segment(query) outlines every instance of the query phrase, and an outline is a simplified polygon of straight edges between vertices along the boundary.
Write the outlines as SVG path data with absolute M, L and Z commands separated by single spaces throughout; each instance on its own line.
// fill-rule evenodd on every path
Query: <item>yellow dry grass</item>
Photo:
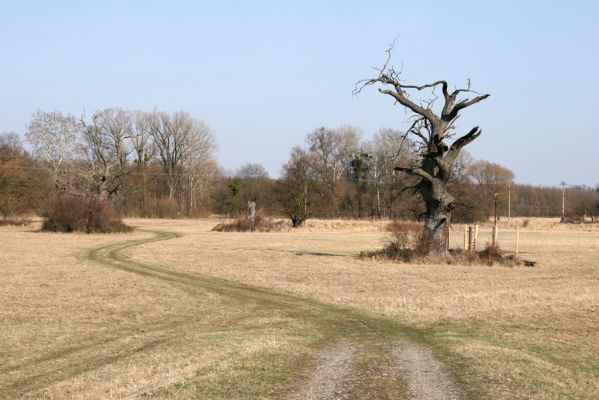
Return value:
M 465 361 L 463 378 L 500 398 L 590 398 L 599 397 L 599 341 L 595 338 L 599 328 L 599 228 L 586 226 L 560 225 L 557 220 L 534 219 L 520 234 L 520 256 L 539 262 L 535 268 L 431 265 L 402 265 L 358 260 L 358 251 L 380 247 L 386 238 L 379 223 L 365 222 L 352 232 L 339 220 L 340 232 L 330 226 L 335 222 L 313 222 L 308 229 L 283 233 L 225 233 L 207 232 L 215 221 L 208 220 L 179 222 L 173 228 L 186 236 L 176 241 L 132 249 L 130 256 L 145 262 L 171 266 L 180 271 L 209 275 L 250 285 L 277 289 L 394 318 L 429 332 L 431 341 L 454 362 Z M 500 223 L 500 244 L 506 250 L 513 249 L 516 221 Z M 463 232 L 462 226 L 455 226 L 452 247 L 462 246 Z M 490 224 L 481 227 L 479 244 L 490 241 Z
M 296 335 L 302 325 L 271 312 L 208 292 L 196 291 L 129 273 L 102 267 L 81 257 L 85 250 L 107 244 L 151 236 L 147 233 L 99 235 L 39 233 L 30 228 L 1 227 L 0 232 L 0 305 L 0 398 L 88 399 L 158 397 L 166 389 L 194 380 L 200 374 L 204 392 L 211 398 L 232 398 L 236 388 L 223 382 L 235 374 L 239 391 L 251 392 L 253 386 L 260 393 L 270 390 L 267 380 L 262 387 L 248 380 L 243 371 L 235 373 L 245 361 L 263 357 L 280 356 L 281 364 L 289 363 L 306 351 L 305 341 L 312 338 Z M 182 387 L 179 395 L 171 394 L 172 398 L 189 398 L 188 388 Z
M 211 276 L 235 282 L 287 292 L 388 317 L 419 329 L 422 335 L 453 368 L 464 385 L 491 398 L 599 398 L 599 286 L 599 229 L 586 226 L 558 225 L 556 220 L 531 220 L 529 228 L 521 230 L 521 256 L 539 262 L 535 268 L 395 264 L 359 260 L 358 252 L 383 246 L 385 222 L 309 221 L 306 228 L 278 233 L 231 233 L 209 232 L 218 219 L 197 220 L 132 220 L 128 223 L 144 228 L 182 233 L 182 238 L 148 244 L 124 250 L 132 259 L 186 273 Z M 280 360 L 277 369 L 292 368 L 296 359 L 310 352 L 308 342 L 318 340 L 317 333 L 307 333 L 301 321 L 288 319 L 275 312 L 206 291 L 197 291 L 121 271 L 104 268 L 80 257 L 86 249 L 150 235 L 139 231 L 126 235 L 73 235 L 36 233 L 27 228 L 1 227 L 0 232 L 0 322 L 0 397 L 77 398 L 129 398 L 143 396 L 187 398 L 198 392 L 190 381 L 214 398 L 234 397 L 235 389 L 268 393 L 273 383 L 243 377 L 244 370 L 256 364 L 256 359 Z M 514 247 L 514 221 L 500 223 L 500 244 L 506 251 Z M 451 246 L 462 246 L 463 227 L 454 226 Z M 490 240 L 490 225 L 481 226 L 480 243 Z

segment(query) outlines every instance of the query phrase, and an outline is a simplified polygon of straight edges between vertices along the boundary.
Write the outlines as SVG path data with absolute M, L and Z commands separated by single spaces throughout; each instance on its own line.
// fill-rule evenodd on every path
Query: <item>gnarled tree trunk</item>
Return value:
M 447 244 L 446 231 L 445 227 L 450 223 L 451 211 L 454 207 L 453 203 L 454 199 L 447 191 L 444 183 L 439 181 L 435 183 L 421 182 L 419 190 L 424 200 L 426 207 L 426 216 L 423 235 L 422 248 L 420 249 L 423 253 L 444 256 L 447 252 Z
M 426 218 L 423 236 L 422 251 L 426 254 L 444 255 L 447 253 L 445 228 L 450 221 L 451 212 L 454 207 L 454 198 L 446 191 L 446 186 L 450 179 L 454 163 L 461 149 L 482 134 L 477 126 L 453 142 L 450 146 L 445 143 L 452 135 L 460 111 L 489 97 L 488 94 L 481 95 L 471 90 L 469 81 L 467 88 L 449 91 L 447 82 L 442 80 L 422 85 L 407 85 L 400 79 L 399 74 L 389 63 L 393 45 L 387 50 L 388 58 L 383 67 L 379 69 L 379 77 L 358 81 L 354 94 L 359 93 L 363 87 L 374 84 L 381 85 L 379 92 L 389 95 L 397 102 L 412 112 L 412 124 L 405 134 L 415 138 L 417 158 L 411 165 L 396 165 L 395 169 L 418 178 L 418 182 L 414 187 L 423 199 L 426 207 Z M 432 91 L 429 100 L 414 100 L 414 96 L 410 96 L 407 91 L 420 92 L 424 90 Z M 440 86 L 444 102 L 440 113 L 436 113 L 433 108 L 435 101 L 440 97 L 434 92 Z M 458 100 L 459 96 L 464 93 L 475 93 L 475 97 Z

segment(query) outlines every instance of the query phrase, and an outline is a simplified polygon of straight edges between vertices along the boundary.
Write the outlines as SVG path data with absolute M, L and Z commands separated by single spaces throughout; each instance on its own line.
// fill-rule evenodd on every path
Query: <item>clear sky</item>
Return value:
M 310 1 L 0 1 L 0 131 L 15 131 L 24 135 L 29 118 L 37 109 L 76 114 L 114 106 L 130 109 L 177 111 L 182 109 L 207 122 L 216 133 L 219 160 L 225 169 L 234 169 L 247 162 L 260 162 L 276 177 L 292 146 L 303 143 L 306 134 L 319 126 L 335 127 L 345 124 L 361 127 L 367 139 L 380 127 L 406 128 L 406 114 L 388 98 L 371 89 L 354 98 L 351 93 L 355 81 L 374 75 L 370 67 L 383 64 L 387 45 L 397 36 L 394 64 L 404 64 L 404 78 L 418 84 L 443 78 L 458 86 L 470 78 L 476 90 L 492 94 L 490 98 L 468 109 L 459 122 L 460 132 L 480 124 L 484 134 L 467 148 L 474 158 L 497 162 L 515 171 L 517 182 L 546 185 L 599 183 L 599 1 Z

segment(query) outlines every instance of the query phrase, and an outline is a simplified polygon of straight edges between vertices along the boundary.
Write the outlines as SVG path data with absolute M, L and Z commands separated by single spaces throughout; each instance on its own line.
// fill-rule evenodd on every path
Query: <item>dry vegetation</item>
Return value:
M 212 231 L 223 232 L 273 232 L 287 230 L 289 229 L 289 224 L 284 220 L 262 217 L 258 215 L 253 220 L 245 218 L 241 218 L 226 222 L 220 223 L 213 228 Z
M 534 265 L 533 261 L 526 261 L 514 254 L 504 255 L 498 243 L 493 245 L 488 243 L 480 250 L 466 251 L 460 248 L 452 248 L 444 255 L 429 255 L 423 240 L 423 225 L 413 221 L 395 221 L 388 224 L 386 229 L 389 233 L 389 238 L 382 248 L 375 250 L 368 250 L 360 252 L 360 258 L 375 261 L 388 261 L 412 264 L 443 264 L 467 266 L 472 265 L 483 265 L 492 266 L 497 264 L 504 266 Z
M 521 255 L 539 262 L 535 268 L 443 265 L 412 265 L 366 261 L 357 257 L 359 250 L 378 249 L 385 241 L 384 222 L 309 221 L 305 228 L 276 233 L 231 233 L 211 232 L 215 219 L 181 221 L 132 220 L 128 223 L 147 229 L 178 232 L 183 237 L 124 249 L 124 253 L 135 260 L 194 275 L 200 274 L 346 306 L 402 322 L 452 367 L 468 397 L 477 398 L 525 399 L 599 398 L 599 344 L 595 338 L 599 325 L 599 229 L 533 219 L 521 233 Z M 81 257 L 86 249 L 151 236 L 144 232 L 110 235 L 72 235 L 37 233 L 26 227 L 2 227 L 0 298 L 4 307 L 0 310 L 0 384 L 2 397 L 86 398 L 157 397 L 187 398 L 200 392 L 209 398 L 270 397 L 324 336 L 304 321 L 255 304 L 209 290 L 190 288 L 100 266 Z M 503 250 L 513 249 L 513 228 L 502 222 L 499 239 Z M 454 226 L 452 247 L 460 247 L 462 227 Z M 490 227 L 482 226 L 479 243 L 490 239 Z

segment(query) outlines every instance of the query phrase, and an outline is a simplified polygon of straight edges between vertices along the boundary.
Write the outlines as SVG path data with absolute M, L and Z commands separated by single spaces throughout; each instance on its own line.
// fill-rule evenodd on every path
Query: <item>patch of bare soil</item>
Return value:
M 354 365 L 354 357 L 361 347 L 357 344 L 349 341 L 340 341 L 332 347 L 325 350 L 320 353 L 315 361 L 313 370 L 305 376 L 300 378 L 300 381 L 295 390 L 287 396 L 287 400 L 305 400 L 336 399 L 341 389 L 339 384 L 352 372 Z
M 362 342 L 342 341 L 320 353 L 311 372 L 302 377 L 285 399 L 289 400 L 312 400 L 373 399 L 458 400 L 459 395 L 444 365 L 434 357 L 430 349 L 412 342 L 396 339 L 391 341 L 376 341 Z
M 458 393 L 444 365 L 434 357 L 431 350 L 423 346 L 408 342 L 398 342 L 393 350 L 393 357 L 396 363 L 397 370 L 403 375 L 408 388 L 408 392 L 416 399 L 425 399 L 448 400 L 459 399 Z

